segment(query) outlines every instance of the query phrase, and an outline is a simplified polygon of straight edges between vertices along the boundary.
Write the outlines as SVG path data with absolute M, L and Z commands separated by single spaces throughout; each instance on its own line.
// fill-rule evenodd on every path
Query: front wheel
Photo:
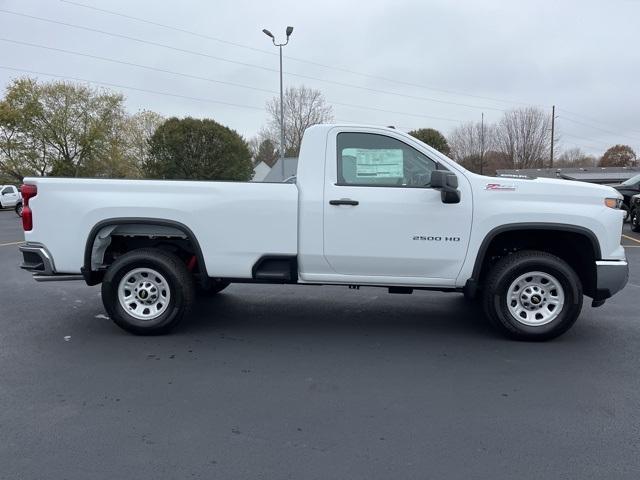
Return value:
M 623 203 L 621 207 L 621 209 L 623 212 L 623 223 L 625 223 L 630 220 L 630 214 L 629 207 L 625 204 Z
M 143 335 L 154 335 L 167 333 L 177 325 L 188 313 L 194 301 L 194 286 L 193 279 L 186 266 L 176 255 L 157 249 L 138 249 L 121 256 L 108 269 L 102 282 L 102 298 L 104 306 L 110 317 L 118 326 L 132 333 Z
M 580 280 L 574 271 L 566 262 L 554 255 L 539 251 L 521 251 L 505 257 L 498 261 L 489 273 L 484 287 L 483 304 L 486 315 L 495 327 L 509 337 L 520 340 L 541 341 L 554 338 L 566 332 L 576 321 L 581 311 L 583 299 L 582 286 Z
M 637 207 L 632 211 L 631 216 L 631 227 L 632 231 L 636 232 L 640 232 L 640 212 L 639 212 Z
M 15 210 L 16 214 L 20 217 L 22 217 L 23 208 L 23 204 L 22 203 L 18 203 L 17 205 L 16 203 Z

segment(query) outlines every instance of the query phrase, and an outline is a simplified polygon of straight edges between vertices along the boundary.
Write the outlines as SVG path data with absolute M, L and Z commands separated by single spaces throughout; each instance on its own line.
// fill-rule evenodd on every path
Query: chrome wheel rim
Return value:
M 156 319 L 164 313 L 167 309 L 171 298 L 171 294 L 168 282 L 159 272 L 149 268 L 137 268 L 124 275 L 120 281 L 118 289 L 118 299 L 121 306 L 129 315 L 139 320 L 148 321 Z
M 511 284 L 507 293 L 507 304 L 509 311 L 515 320 L 527 326 L 541 326 L 549 323 L 556 319 L 563 309 L 565 298 L 563 289 L 559 281 L 553 276 L 545 272 L 535 271 L 518 276 Z

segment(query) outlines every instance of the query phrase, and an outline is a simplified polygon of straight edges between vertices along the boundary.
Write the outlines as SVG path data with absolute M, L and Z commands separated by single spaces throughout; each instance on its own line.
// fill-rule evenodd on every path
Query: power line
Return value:
M 219 42 L 225 44 L 258 52 L 274 56 L 279 55 L 271 51 L 237 43 L 216 37 L 161 23 L 126 14 L 81 3 L 67 0 L 59 0 L 63 3 L 72 5 L 100 12 L 109 14 L 151 25 L 202 38 Z M 314 63 L 304 60 L 300 60 L 290 57 L 286 57 L 296 60 L 310 63 Z
M 588 120 L 597 124 L 604 125 L 610 127 L 616 128 L 616 129 L 620 128 L 619 126 L 604 122 L 601 121 L 587 116 L 583 114 L 579 114 L 574 112 L 569 111 L 563 108 L 558 108 L 558 110 L 560 110 L 568 114 L 581 118 Z M 634 132 L 640 133 L 640 131 L 630 130 Z
M 386 77 L 374 75 L 340 67 L 325 64 L 318 62 L 291 56 L 285 56 L 287 59 L 320 67 L 360 76 L 367 78 L 380 80 L 401 85 L 409 86 L 442 93 L 492 101 L 501 103 L 532 106 L 533 104 L 525 102 L 510 100 L 472 94 L 427 86 Z M 274 52 L 242 44 L 181 28 L 110 10 L 96 7 L 78 2 L 67 0 L 59 0 L 64 3 L 132 20 L 147 24 L 164 28 L 186 34 L 219 42 L 237 47 L 270 55 L 278 55 Z
M 0 67 L 9 70 L 13 70 L 53 77 L 67 79 L 108 86 L 164 95 L 193 100 L 198 100 L 229 105 L 229 106 L 244 107 L 242 105 L 214 100 L 168 93 L 111 83 L 91 80 L 50 73 L 33 71 L 9 67 Z M 422 118 L 449 121 L 461 124 L 462 120 L 404 112 L 383 109 L 361 105 L 338 102 L 327 101 L 329 104 L 346 107 L 408 116 Z M 266 110 L 263 108 L 243 105 L 247 108 Z M 78 53 L 54 48 L 51 49 L 68 53 Z M 139 66 L 145 68 L 145 66 L 124 62 L 126 65 Z M 90 55 L 86 55 L 92 58 L 97 58 L 102 59 L 101 57 L 97 57 Z M 118 63 L 122 63 L 112 59 L 106 59 Z M 25 44 L 27 42 L 15 42 L 13 43 Z M 168 73 L 177 73 L 170 71 L 165 71 Z M 0 38 L 1 42 L 7 39 Z M 204 80 L 211 80 L 204 78 L 200 78 Z M 33 44 L 26 44 L 28 45 L 33 46 Z
M 32 19 L 44 22 L 51 23 L 101 34 L 167 49 L 182 53 L 186 53 L 211 59 L 266 71 L 279 73 L 279 70 L 254 64 L 229 59 L 205 53 L 181 48 L 161 43 L 130 36 L 59 21 L 8 10 L 0 9 L 0 12 Z M 324 79 L 312 76 L 289 72 L 283 72 L 287 75 L 344 87 L 352 88 L 379 94 L 383 94 L 412 99 L 417 100 L 427 101 L 476 109 L 500 111 L 504 111 L 504 109 L 493 107 L 467 104 L 431 98 L 405 94 L 390 91 L 371 88 L 347 83 Z
M 0 37 L 0 41 L 26 46 L 64 53 L 123 65 L 179 76 L 199 80 L 221 84 L 274 94 L 279 93 L 273 90 L 264 89 L 257 87 L 209 78 L 160 68 L 111 58 L 64 49 L 44 45 L 4 38 Z
M 6 66 L 0 65 L 0 69 L 16 71 L 20 72 L 57 78 L 98 85 L 118 88 L 178 98 L 204 102 L 213 103 L 234 107 L 264 111 L 266 110 L 261 107 L 239 104 L 217 100 L 206 98 L 189 96 L 167 92 L 146 89 L 108 82 L 92 80 L 65 75 L 56 74 Z
M 409 116 L 432 119 L 448 121 L 459 123 L 463 123 L 463 120 L 447 118 L 443 117 L 431 116 L 426 115 L 395 111 L 359 105 L 355 105 L 344 103 L 329 101 L 327 102 L 335 105 L 347 107 L 357 108 L 375 111 Z
M 276 94 L 279 92 L 259 88 L 237 83 L 218 80 L 206 77 L 202 77 L 140 64 L 85 53 L 27 42 L 9 39 L 0 37 L 1 41 L 37 48 L 90 58 L 113 63 L 161 72 L 193 79 L 229 85 L 242 88 Z M 405 112 L 389 110 L 361 105 L 330 101 L 327 102 L 334 105 L 396 114 L 422 118 L 434 119 L 461 123 L 462 120 Z
M 608 130 L 575 120 L 565 116 L 560 116 L 557 118 L 561 118 L 580 125 L 584 126 L 610 134 L 619 137 L 630 139 L 637 142 L 640 142 L 640 139 L 632 137 Z
M 598 143 L 602 145 L 611 146 L 611 143 L 605 142 L 595 139 L 583 137 L 571 134 L 565 133 L 564 132 L 560 135 L 565 136 L 567 136 L 573 138 L 581 140 L 585 140 L 589 142 L 591 142 Z
M 590 145 L 584 144 L 580 144 L 573 142 L 567 142 L 568 145 L 571 145 L 575 147 L 582 148 L 593 151 L 600 152 L 602 149 L 599 147 L 595 147 Z

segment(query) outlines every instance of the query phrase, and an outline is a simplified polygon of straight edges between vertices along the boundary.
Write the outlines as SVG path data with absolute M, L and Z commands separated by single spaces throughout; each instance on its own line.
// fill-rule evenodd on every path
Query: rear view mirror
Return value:
M 451 172 L 443 170 L 436 170 L 431 173 L 431 180 L 430 184 L 431 188 L 441 191 L 441 196 L 442 202 L 447 204 L 460 202 L 460 193 L 458 189 L 458 180 L 456 175 Z

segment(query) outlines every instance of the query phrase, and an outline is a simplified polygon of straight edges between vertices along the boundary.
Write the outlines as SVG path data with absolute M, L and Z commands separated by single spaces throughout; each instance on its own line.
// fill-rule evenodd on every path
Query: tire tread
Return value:
M 485 315 L 495 328 L 511 338 L 521 340 L 544 341 L 558 336 L 567 331 L 575 322 L 578 317 L 568 319 L 552 331 L 539 334 L 526 333 L 512 324 L 501 319 L 500 314 L 495 307 L 495 296 L 502 278 L 511 270 L 524 260 L 540 260 L 544 262 L 552 261 L 572 273 L 571 281 L 575 282 L 577 293 L 578 315 L 582 305 L 582 286 L 578 277 L 570 266 L 563 260 L 555 255 L 544 251 L 530 250 L 522 250 L 502 258 L 493 266 L 484 283 L 482 304 Z
M 178 325 L 183 318 L 188 315 L 195 301 L 195 289 L 193 277 L 179 257 L 171 253 L 156 248 L 141 248 L 129 252 L 116 259 L 108 270 L 102 285 L 102 296 L 104 305 L 111 319 L 120 327 L 132 333 L 140 335 L 159 335 L 167 333 Z M 117 290 L 117 285 L 111 284 L 111 279 L 120 273 L 121 269 L 134 266 L 137 262 L 156 262 L 171 272 L 176 278 L 177 287 L 181 290 L 182 300 L 179 312 L 169 321 L 158 326 L 148 327 L 142 327 L 130 324 L 126 319 L 121 318 L 117 310 L 117 293 L 113 292 L 113 289 Z

